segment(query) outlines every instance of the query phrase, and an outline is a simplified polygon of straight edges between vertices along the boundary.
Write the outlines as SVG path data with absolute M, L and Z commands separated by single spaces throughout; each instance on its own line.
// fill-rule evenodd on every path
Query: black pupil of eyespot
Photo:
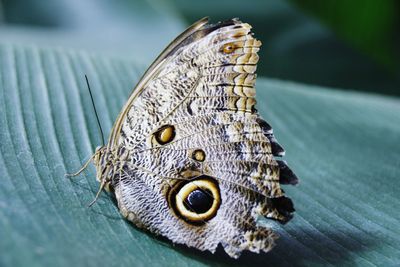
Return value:
M 189 211 L 192 211 L 198 214 L 207 212 L 212 206 L 213 202 L 213 199 L 212 194 L 209 190 L 203 189 L 196 189 L 189 194 L 184 204 Z

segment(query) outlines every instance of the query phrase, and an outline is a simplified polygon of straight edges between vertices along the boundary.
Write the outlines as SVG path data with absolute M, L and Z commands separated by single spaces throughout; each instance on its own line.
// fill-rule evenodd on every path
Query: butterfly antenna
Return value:
M 99 118 L 95 105 L 91 90 L 89 82 L 86 74 L 85 73 L 85 77 L 87 85 L 91 99 L 92 104 L 95 114 L 97 122 L 101 136 L 102 140 L 102 146 L 106 145 L 105 144 L 105 141 L 103 131 L 100 122 Z

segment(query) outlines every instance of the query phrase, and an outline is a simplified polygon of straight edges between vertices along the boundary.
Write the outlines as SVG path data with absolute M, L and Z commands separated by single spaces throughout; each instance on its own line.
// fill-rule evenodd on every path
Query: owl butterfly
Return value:
M 278 144 L 268 123 L 262 119 L 255 108 L 255 70 L 259 58 L 257 54 L 261 43 L 252 36 L 250 25 L 235 19 L 210 25 L 206 18 L 195 23 L 180 35 L 167 47 L 146 72 L 125 104 L 114 125 L 107 145 L 97 149 L 92 158 L 97 170 L 97 180 L 101 183 L 99 193 L 104 188 L 114 192 L 122 215 L 139 227 L 168 238 L 173 242 L 213 252 L 220 243 L 231 257 L 237 258 L 244 249 L 256 252 L 271 250 L 277 235 L 270 229 L 256 224 L 257 217 L 261 216 L 284 223 L 291 219 L 294 209 L 291 200 L 285 196 L 279 184 L 297 184 L 297 178 L 284 161 L 279 159 L 285 152 Z

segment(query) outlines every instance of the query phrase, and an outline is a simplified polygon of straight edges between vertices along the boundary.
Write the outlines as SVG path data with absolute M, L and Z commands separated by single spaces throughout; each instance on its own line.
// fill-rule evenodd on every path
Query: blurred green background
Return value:
M 120 54 L 124 57 L 133 57 L 147 65 L 172 38 L 185 27 L 207 15 L 214 21 L 237 17 L 253 25 L 255 34 L 263 43 L 258 73 L 263 76 L 326 86 L 396 95 L 400 95 L 400 2 L 393 0 L 330 0 L 322 1 L 300 0 L 238 1 L 222 0 L 218 1 L 208 0 L 197 1 L 175 0 L 122 1 L 34 0 L 1 0 L 0 5 L 0 34 L 2 41 L 35 43 L 72 48 L 79 48 L 116 54 Z

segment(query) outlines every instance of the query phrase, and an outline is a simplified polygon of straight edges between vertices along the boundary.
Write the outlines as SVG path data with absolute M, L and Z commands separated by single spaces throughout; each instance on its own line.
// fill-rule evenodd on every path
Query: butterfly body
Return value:
M 139 227 L 168 238 L 174 242 L 213 252 L 220 243 L 231 257 L 238 257 L 243 250 L 260 251 L 270 251 L 277 236 L 272 230 L 256 224 L 257 217 L 262 216 L 283 222 L 290 220 L 294 210 L 290 199 L 285 197 L 279 184 L 286 183 L 296 184 L 297 178 L 285 163 L 277 158 L 283 155 L 283 150 L 276 141 L 271 128 L 260 116 L 255 108 L 255 74 L 260 42 L 253 37 L 250 25 L 235 19 L 211 26 L 203 19 L 192 26 L 181 35 L 168 47 L 148 70 L 127 102 L 116 121 L 107 145 L 96 150 L 94 161 L 97 173 L 97 178 L 103 187 L 109 187 L 115 194 L 121 214 Z

